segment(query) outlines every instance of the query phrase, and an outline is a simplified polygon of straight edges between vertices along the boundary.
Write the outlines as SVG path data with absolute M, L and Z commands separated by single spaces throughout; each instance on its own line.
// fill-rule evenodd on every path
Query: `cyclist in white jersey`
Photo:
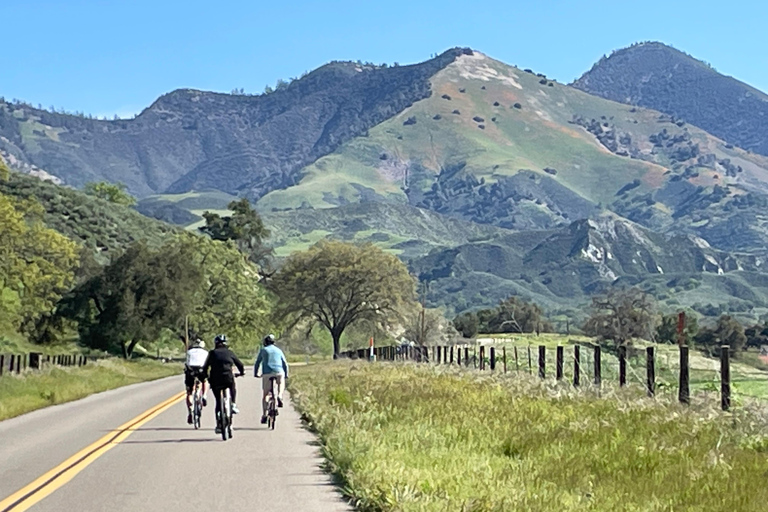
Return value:
M 188 424 L 193 424 L 192 411 L 192 403 L 191 396 L 193 392 L 195 377 L 201 382 L 202 405 L 206 407 L 207 403 L 205 396 L 206 390 L 206 376 L 203 370 L 208 354 L 203 341 L 198 339 L 193 343 L 191 347 L 187 352 L 186 356 L 185 371 L 186 401 L 188 412 L 188 416 L 187 420 Z

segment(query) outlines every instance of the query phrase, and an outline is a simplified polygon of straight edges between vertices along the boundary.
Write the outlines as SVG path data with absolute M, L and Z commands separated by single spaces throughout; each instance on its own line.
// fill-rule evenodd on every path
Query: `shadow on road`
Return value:
M 201 439 L 197 438 L 195 439 L 174 439 L 152 440 L 146 440 L 142 441 L 138 440 L 134 441 L 124 441 L 120 444 L 157 444 L 180 443 L 198 443 L 215 442 L 220 441 L 220 438 L 209 438 Z

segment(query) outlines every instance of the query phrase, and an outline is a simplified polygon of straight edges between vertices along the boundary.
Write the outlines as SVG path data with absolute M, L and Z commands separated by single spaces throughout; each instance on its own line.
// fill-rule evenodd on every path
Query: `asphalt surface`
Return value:
M 287 395 L 274 432 L 261 425 L 260 382 L 247 372 L 246 377 L 237 380 L 240 414 L 235 416 L 233 438 L 225 442 L 214 431 L 213 396 L 208 392 L 209 405 L 204 409 L 201 429 L 196 431 L 186 424 L 186 407 L 183 401 L 172 406 L 150 421 L 134 429 L 132 434 L 87 466 L 71 480 L 31 507 L 31 511 L 131 511 L 250 510 L 328 512 L 351 510 L 323 472 L 314 436 L 302 428 L 298 413 L 291 406 Z M 0 500 L 4 499 L 120 426 L 183 390 L 183 376 L 143 383 L 95 395 L 79 401 L 51 407 L 0 423 Z

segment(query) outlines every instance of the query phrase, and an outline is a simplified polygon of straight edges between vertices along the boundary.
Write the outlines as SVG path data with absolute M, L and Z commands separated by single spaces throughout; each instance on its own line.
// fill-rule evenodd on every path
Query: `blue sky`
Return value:
M 733 0 L 728 2 L 676 0 L 644 0 L 629 2 L 542 0 L 535 1 L 447 0 L 440 1 L 396 0 L 385 2 L 326 0 L 322 2 L 221 0 L 217 1 L 117 0 L 0 0 L 0 11 L 5 59 L 0 74 L 0 96 L 97 115 L 132 115 L 147 106 L 160 95 L 180 87 L 229 92 L 235 87 L 258 93 L 278 79 L 297 76 L 332 60 L 357 60 L 405 64 L 421 61 L 452 46 L 469 46 L 505 62 L 532 69 L 564 82 L 570 82 L 611 50 L 644 40 L 658 40 L 672 45 L 757 88 L 768 91 L 768 35 L 768 2 L 757 0 Z

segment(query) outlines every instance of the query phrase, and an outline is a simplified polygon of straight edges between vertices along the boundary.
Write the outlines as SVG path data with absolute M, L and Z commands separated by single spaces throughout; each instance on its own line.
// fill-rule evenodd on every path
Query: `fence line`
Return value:
M 502 360 L 504 373 L 509 372 L 506 345 L 499 352 L 494 345 L 474 347 L 471 357 L 468 345 L 450 346 L 390 346 L 374 347 L 343 352 L 340 356 L 355 359 L 362 359 L 454 365 L 478 368 L 482 372 L 486 371 L 497 372 L 497 363 Z M 573 347 L 572 360 L 573 375 L 572 385 L 576 387 L 591 380 L 594 387 L 599 390 L 602 385 L 603 377 L 611 373 L 618 377 L 620 388 L 627 385 L 627 371 L 644 389 L 650 398 L 655 396 L 658 382 L 657 373 L 657 355 L 654 347 L 645 347 L 645 380 L 639 375 L 627 353 L 627 347 L 619 347 L 617 351 L 617 362 L 603 358 L 602 347 L 597 344 L 590 345 L 575 343 Z M 742 378 L 731 379 L 730 347 L 724 344 L 720 348 L 720 370 L 690 368 L 689 347 L 683 345 L 679 349 L 679 364 L 677 368 L 678 402 L 685 404 L 690 404 L 690 384 L 714 383 L 719 374 L 721 408 L 725 411 L 730 410 L 733 392 L 731 384 L 747 382 L 765 382 L 768 386 L 768 379 Z M 563 346 L 557 346 L 553 363 L 555 380 L 559 382 L 564 380 L 566 364 Z M 537 375 L 541 379 L 547 379 L 547 346 L 538 345 Z M 701 381 L 690 380 L 691 371 L 712 373 L 713 379 Z M 513 346 L 514 372 L 520 373 L 518 346 Z M 528 373 L 533 374 L 531 348 L 527 345 Z M 761 398 L 756 395 L 738 392 L 738 395 Z M 671 367 L 664 369 L 669 373 L 673 373 L 675 369 Z M 0 355 L 0 369 L 4 359 Z M 634 355 L 640 358 L 641 351 Z M 667 364 L 670 358 L 664 357 Z

